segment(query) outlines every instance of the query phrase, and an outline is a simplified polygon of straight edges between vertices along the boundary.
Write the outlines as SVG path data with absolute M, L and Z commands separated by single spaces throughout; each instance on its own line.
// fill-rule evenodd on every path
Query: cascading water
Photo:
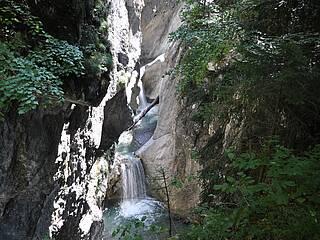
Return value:
M 143 75 L 142 71 L 140 69 L 140 78 L 138 82 L 138 87 L 140 88 L 139 99 L 139 109 L 140 111 L 146 108 L 148 104 L 147 102 L 147 98 L 146 98 L 143 85 L 141 79 Z
M 133 131 L 126 131 L 120 137 L 115 150 L 114 163 L 114 168 L 118 165 L 122 181 L 122 196 L 121 200 L 117 202 L 115 206 L 109 206 L 104 214 L 105 234 L 104 239 L 108 240 L 112 239 L 112 233 L 114 229 L 128 221 L 129 219 L 136 218 L 140 218 L 147 215 L 150 224 L 156 216 L 163 213 L 163 208 L 161 203 L 147 196 L 144 170 L 141 161 L 134 154 L 139 146 L 133 136 Z M 144 93 L 143 85 L 141 79 L 144 72 L 144 67 L 140 71 L 140 75 L 135 69 L 141 53 L 141 31 L 133 31 L 130 22 L 128 6 L 126 0 L 114 0 L 110 2 L 110 11 L 108 19 L 109 24 L 109 40 L 111 44 L 115 68 L 110 76 L 118 82 L 122 82 L 126 83 L 126 91 L 128 104 L 133 101 L 137 100 L 138 106 L 136 119 L 140 112 L 144 110 L 148 105 L 147 99 Z M 150 129 L 150 126 L 155 126 L 157 118 L 157 109 L 153 108 L 136 127 L 142 129 Z M 144 5 L 144 0 L 133 0 L 130 12 L 135 14 L 140 20 L 141 12 Z M 128 62 L 126 66 L 121 65 L 118 57 L 120 53 L 128 57 Z M 135 100 L 131 89 L 137 84 L 140 89 L 139 97 Z
M 116 147 L 115 160 L 115 164 L 120 166 L 121 170 L 122 186 L 122 202 L 127 201 L 132 202 L 136 201 L 140 199 L 146 198 L 146 189 L 145 176 L 143 166 L 139 158 L 135 157 L 134 154 L 135 147 L 133 144 L 133 138 L 132 131 L 126 131 L 120 136 L 118 145 Z
M 140 160 L 135 158 L 132 158 L 132 159 L 125 161 L 121 164 L 122 175 L 123 197 L 124 200 L 132 200 L 146 197 L 146 193 L 145 178 L 144 172 L 142 164 Z
M 78 128 L 72 135 L 69 128 L 70 122 L 64 125 L 56 161 L 60 168 L 54 177 L 60 184 L 58 191 L 58 196 L 55 200 L 54 205 L 55 210 L 51 216 L 50 237 L 58 233 L 67 222 L 67 217 L 76 218 L 81 217 L 79 225 L 82 238 L 86 239 L 91 231 L 91 227 L 94 222 L 100 223 L 103 216 L 105 225 L 105 240 L 112 240 L 112 231 L 116 228 L 130 219 L 147 216 L 147 225 L 159 220 L 164 214 L 164 209 L 161 203 L 147 196 L 145 177 L 143 166 L 139 158 L 135 156 L 134 152 L 151 137 L 150 129 L 154 130 L 157 119 L 157 107 L 155 107 L 136 125 L 135 132 L 131 131 L 124 132 L 120 137 L 115 152 L 115 163 L 119 163 L 122 182 L 122 198 L 116 207 L 109 207 L 102 216 L 102 203 L 107 190 L 107 180 L 105 176 L 109 169 L 107 160 L 102 157 L 86 159 L 88 153 L 93 149 L 99 149 L 104 119 L 104 107 L 109 100 L 113 98 L 120 86 L 126 85 L 127 105 L 131 106 L 132 101 L 137 100 L 138 105 L 135 120 L 139 118 L 140 114 L 148 105 L 143 86 L 142 79 L 146 66 L 150 66 L 158 61 L 164 62 L 164 53 L 153 61 L 140 69 L 140 74 L 136 71 L 141 53 L 141 42 L 142 34 L 138 27 L 134 32 L 130 22 L 134 13 L 136 18 L 141 19 L 141 13 L 144 6 L 144 0 L 107 0 L 106 4 L 110 7 L 108 18 L 108 37 L 114 65 L 110 75 L 111 80 L 106 95 L 98 107 L 88 109 L 88 118 L 83 128 Z M 132 99 L 136 96 L 132 91 L 137 84 L 140 90 L 138 99 Z M 67 204 L 71 205 L 71 211 L 66 210 Z M 70 109 L 74 110 L 75 104 Z
M 124 132 L 119 139 L 115 151 L 115 156 L 114 167 L 120 166 L 122 185 L 122 199 L 114 205 L 109 206 L 105 214 L 105 239 L 112 239 L 112 233 L 117 227 L 122 225 L 133 219 L 141 219 L 146 216 L 145 223 L 147 227 L 162 216 L 164 216 L 164 209 L 163 204 L 147 195 L 145 173 L 140 159 L 135 156 L 135 152 L 142 144 L 135 138 L 144 138 L 145 130 L 149 130 L 155 127 L 157 120 L 157 107 L 154 107 L 136 126 L 134 130 Z M 141 82 L 140 88 L 139 101 L 139 105 L 136 117 L 139 116 L 139 112 L 148 107 L 148 103 L 144 94 L 143 86 Z
M 118 140 L 118 143 L 115 149 L 115 158 L 113 167 L 120 166 L 122 185 L 122 198 L 117 202 L 109 205 L 104 214 L 105 233 L 104 240 L 119 239 L 123 238 L 113 238 L 112 233 L 119 227 L 128 226 L 131 220 L 140 220 L 144 221 L 144 227 L 141 229 L 131 229 L 131 231 L 140 235 L 146 240 L 154 240 L 167 239 L 168 233 L 164 232 L 161 234 L 149 231 L 152 225 L 165 228 L 169 226 L 168 214 L 163 204 L 155 199 L 147 196 L 146 181 L 143 165 L 140 159 L 135 156 L 135 152 L 152 136 L 147 134 L 151 129 L 152 133 L 158 120 L 158 107 L 155 106 L 140 120 L 133 130 L 124 132 Z M 136 118 L 137 119 L 143 110 L 149 106 L 145 96 L 142 82 L 141 81 L 139 99 L 139 105 Z M 177 221 L 174 226 L 176 230 L 184 225 Z M 140 75 L 143 76 L 144 66 L 140 71 Z M 161 56 L 156 61 L 161 60 L 165 57 Z M 145 99 L 145 102 L 140 99 Z M 139 139 L 142 139 L 140 143 Z

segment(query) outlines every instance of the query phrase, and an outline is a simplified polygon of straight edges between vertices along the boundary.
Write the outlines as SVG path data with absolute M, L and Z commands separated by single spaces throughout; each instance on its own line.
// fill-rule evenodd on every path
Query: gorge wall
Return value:
M 152 190 L 162 184 L 162 179 L 155 181 L 153 179 L 159 176 L 159 169 L 164 168 L 169 182 L 178 179 L 182 182 L 182 187 L 170 187 L 170 195 L 171 207 L 174 213 L 187 218 L 199 201 L 200 188 L 196 182 L 191 180 L 191 176 L 195 176 L 199 170 L 199 166 L 191 157 L 193 145 L 192 132 L 188 132 L 185 123 L 181 120 L 186 117 L 182 107 L 182 103 L 177 96 L 176 88 L 177 78 L 173 76 L 170 72 L 179 62 L 181 55 L 181 51 L 179 43 L 170 41 L 170 33 L 174 32 L 181 24 L 180 16 L 183 6 L 182 4 L 174 1 L 169 3 L 154 1 L 150 1 L 150 5 L 145 8 L 145 14 L 142 19 L 143 38 L 142 51 L 142 62 L 154 59 L 163 53 L 163 59 L 155 62 L 154 64 L 147 66 L 142 80 L 146 89 L 146 93 L 148 97 L 153 98 L 158 95 L 160 98 L 158 123 L 154 133 L 150 140 L 137 151 L 137 155 L 141 158 L 144 164 L 147 176 Z M 163 192 L 155 191 L 152 193 L 165 201 L 166 198 Z M 152 15 L 152 9 L 157 9 Z

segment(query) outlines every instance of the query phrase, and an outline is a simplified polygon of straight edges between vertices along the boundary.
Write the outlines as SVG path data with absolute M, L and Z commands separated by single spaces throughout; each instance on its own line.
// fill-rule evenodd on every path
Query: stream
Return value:
M 168 219 L 167 213 L 162 203 L 151 197 L 149 197 L 147 193 L 146 180 L 143 166 L 140 159 L 135 156 L 135 152 L 139 147 L 138 139 L 148 138 L 145 136 L 145 131 L 149 131 L 155 127 L 157 120 L 157 107 L 154 107 L 136 126 L 134 130 L 124 132 L 120 137 L 115 150 L 115 164 L 120 164 L 122 184 L 122 196 L 121 200 L 110 203 L 109 204 L 104 212 L 105 232 L 104 239 L 118 239 L 117 237 L 112 238 L 112 233 L 118 228 L 128 226 L 132 220 L 139 220 L 144 223 L 144 227 L 136 229 L 139 233 L 143 235 L 145 239 L 157 239 L 148 229 L 155 223 L 160 224 L 158 223 L 166 224 L 166 220 Z M 140 102 L 137 116 L 148 104 L 144 95 L 144 91 L 140 90 L 139 101 Z M 144 88 L 139 83 L 140 89 Z
M 115 150 L 114 163 L 118 168 L 120 173 L 122 194 L 120 199 L 113 201 L 109 201 L 103 213 L 104 227 L 104 240 L 119 239 L 123 239 L 123 236 L 112 236 L 114 231 L 128 227 L 132 221 L 143 223 L 139 225 L 138 229 L 131 229 L 131 233 L 139 233 L 144 239 L 149 240 L 166 239 L 168 236 L 168 231 L 157 232 L 151 231 L 155 226 L 162 226 L 167 230 L 169 227 L 169 217 L 164 204 L 150 196 L 146 180 L 143 164 L 139 158 L 134 153 L 151 138 L 156 127 L 158 118 L 158 106 L 155 106 L 138 122 L 132 130 L 123 132 L 119 138 Z M 149 63 L 137 70 L 136 65 L 141 57 L 142 31 L 132 31 L 133 26 L 131 24 L 128 10 L 124 0 L 112 1 L 109 19 L 109 40 L 111 44 L 111 49 L 113 53 L 113 59 L 116 66 L 111 74 L 111 78 L 116 80 L 116 82 L 125 79 L 127 83 L 126 90 L 128 106 L 133 97 L 132 88 L 136 83 L 140 90 L 137 99 L 138 108 L 135 114 L 134 121 L 138 119 L 142 113 L 150 104 L 147 100 L 145 93 L 143 84 L 141 80 L 147 67 L 149 67 L 158 61 L 163 62 L 165 54 L 162 54 Z M 133 10 L 140 20 L 142 11 L 145 5 L 143 0 L 135 0 Z M 122 52 L 128 56 L 128 62 L 126 66 L 119 62 L 118 54 Z M 173 225 L 173 231 L 179 228 L 179 221 L 173 221 L 177 225 Z
M 88 116 L 83 127 L 73 129 L 69 121 L 64 124 L 58 149 L 58 155 L 56 159 L 58 170 L 54 177 L 55 181 L 59 182 L 57 196 L 54 200 L 54 210 L 51 216 L 51 224 L 49 228 L 49 237 L 57 236 L 67 228 L 71 218 L 79 215 L 79 229 L 82 239 L 91 234 L 92 229 L 99 228 L 95 224 L 104 222 L 103 240 L 123 239 L 123 236 L 112 236 L 114 231 L 120 228 L 124 230 L 134 221 L 139 229 L 130 229 L 142 235 L 144 239 L 166 239 L 168 235 L 168 230 L 158 231 L 162 226 L 165 230 L 169 228 L 169 222 L 173 222 L 172 229 L 174 233 L 183 225 L 175 219 L 169 219 L 165 204 L 152 197 L 146 179 L 143 163 L 135 154 L 152 136 L 157 124 L 158 116 L 158 106 L 154 106 L 135 126 L 132 130 L 123 132 L 119 138 L 115 148 L 114 161 L 119 171 L 121 186 L 121 195 L 117 196 L 118 200 L 112 201 L 108 200 L 107 207 L 103 204 L 107 191 L 112 188 L 108 185 L 109 172 L 116 166 L 110 166 L 109 159 L 92 154 L 93 150 L 100 149 L 105 120 L 106 106 L 117 94 L 120 86 L 125 86 L 126 93 L 127 107 L 135 111 L 134 122 L 144 114 L 144 110 L 150 105 L 146 97 L 142 80 L 147 68 L 158 62 L 164 63 L 166 54 L 162 52 L 143 66 L 140 66 L 140 62 L 143 57 L 141 48 L 143 41 L 140 23 L 131 22 L 134 16 L 141 21 L 141 15 L 145 4 L 143 0 L 134 0 L 132 6 L 128 6 L 126 0 L 109 1 L 109 13 L 107 18 L 108 32 L 108 40 L 110 44 L 110 51 L 112 56 L 113 66 L 110 70 L 110 79 L 107 92 L 99 106 L 91 107 L 87 110 Z M 76 104 L 70 105 L 70 111 L 76 110 Z M 137 98 L 137 86 L 140 90 Z

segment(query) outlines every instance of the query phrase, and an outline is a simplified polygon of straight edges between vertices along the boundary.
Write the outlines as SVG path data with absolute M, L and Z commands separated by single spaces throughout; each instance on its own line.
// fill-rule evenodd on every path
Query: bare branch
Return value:
M 143 113 L 142 111 L 139 117 L 133 124 L 133 125 L 128 128 L 128 130 L 132 130 L 139 121 L 152 109 L 155 105 L 159 104 L 159 95 L 148 107 L 143 110 Z

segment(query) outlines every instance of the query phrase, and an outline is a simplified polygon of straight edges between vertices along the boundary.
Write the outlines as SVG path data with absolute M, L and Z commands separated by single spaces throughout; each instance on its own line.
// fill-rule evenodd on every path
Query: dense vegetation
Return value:
M 83 64 L 83 56 L 82 52 L 78 47 L 71 45 L 64 41 L 58 40 L 46 33 L 40 20 L 31 14 L 26 4 L 19 1 L 2 1 L 0 4 L 0 103 L 0 110 L 2 115 L 10 109 L 17 109 L 20 114 L 26 113 L 40 105 L 45 106 L 63 101 L 63 91 L 62 87 L 63 81 L 69 77 L 82 75 L 84 69 Z
M 230 164 L 228 171 L 219 184 L 215 184 L 210 194 L 206 196 L 207 200 L 199 210 L 202 221 L 200 225 L 194 225 L 192 229 L 184 235 L 182 239 L 275 239 L 319 239 L 320 234 L 319 221 L 320 204 L 319 197 L 319 190 L 320 182 L 319 171 L 320 147 L 318 146 L 302 155 L 296 155 L 290 150 L 277 144 L 265 145 L 259 153 L 248 152 L 237 154 L 231 152 L 227 153 Z M 211 171 L 213 176 L 219 173 Z
M 320 24 L 320 2 L 313 0 L 270 0 L 221 0 L 217 1 L 195 0 L 187 0 L 186 9 L 183 15 L 183 25 L 174 35 L 175 39 L 180 39 L 186 49 L 185 54 L 177 71 L 182 76 L 178 88 L 182 98 L 186 99 L 187 105 L 197 106 L 193 120 L 205 126 L 212 122 L 219 122 L 224 127 L 228 122 L 241 129 L 241 136 L 229 146 L 235 148 L 223 155 L 215 149 L 218 142 L 216 135 L 195 155 L 203 167 L 200 177 L 203 188 L 203 204 L 200 209 L 200 222 L 181 238 L 184 239 L 320 239 L 320 206 L 319 202 L 320 190 L 319 174 L 320 164 L 319 146 L 320 140 L 320 101 L 318 92 L 320 88 Z
M 217 151 L 216 144 L 223 145 L 214 136 L 203 149 L 198 149 L 195 157 L 203 166 L 199 180 L 203 186 L 202 203 L 198 210 L 199 222 L 179 237 L 184 240 L 257 239 L 267 240 L 284 239 L 311 240 L 320 238 L 320 100 L 319 96 L 320 82 L 320 0 L 186 0 L 186 8 L 183 14 L 183 24 L 173 37 L 181 41 L 185 52 L 177 71 L 180 81 L 177 89 L 188 106 L 196 106 L 192 120 L 206 127 L 214 121 L 225 127 L 227 123 L 241 129 L 241 136 L 229 145 L 224 154 Z M 84 65 L 88 75 L 102 74 L 101 69 L 107 69 L 110 65 L 111 56 L 105 54 L 107 42 L 94 36 L 93 44 L 81 48 L 55 38 L 46 33 L 40 20 L 32 15 L 24 1 L 0 1 L 0 117 L 13 108 L 23 114 L 40 106 L 46 106 L 63 101 L 63 84 L 68 78 L 77 77 L 84 73 Z M 140 221 L 117 230 L 114 234 L 129 238 L 130 229 L 144 226 Z M 136 234 L 132 239 L 142 239 Z M 106 28 L 106 24 L 101 24 L 100 28 Z M 95 30 L 88 30 L 92 35 Z

